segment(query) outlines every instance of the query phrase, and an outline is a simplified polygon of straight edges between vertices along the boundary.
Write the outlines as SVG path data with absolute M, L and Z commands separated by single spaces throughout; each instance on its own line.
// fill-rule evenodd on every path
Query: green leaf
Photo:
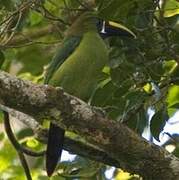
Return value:
M 179 2 L 176 0 L 167 0 L 164 8 L 164 17 L 169 17 L 174 16 L 178 14 L 179 14 Z
M 98 86 L 98 87 L 94 93 L 94 94 L 91 100 L 91 104 L 95 106 L 100 106 L 102 107 L 108 104 L 108 101 L 110 101 L 116 88 L 113 84 L 109 78 L 105 79 L 105 80 L 100 82 Z
M 176 69 L 178 65 L 178 63 L 174 60 L 168 60 L 170 61 L 165 61 L 163 65 L 164 71 L 165 69 L 165 74 L 172 74 Z
M 145 100 L 146 94 L 143 92 L 139 90 L 132 90 L 134 91 L 130 90 L 132 91 L 127 92 L 125 96 L 125 100 L 128 101 L 129 101 L 128 107 L 131 107 L 141 103 Z
M 179 102 L 179 87 L 178 85 L 174 85 L 169 88 L 166 100 L 167 104 L 168 112 L 169 116 L 171 117 L 173 114 L 177 109 L 175 108 Z
M 131 64 L 127 64 L 129 63 L 125 62 L 122 64 L 117 68 L 113 69 L 111 69 L 110 73 L 111 71 L 111 78 L 114 84 L 118 86 L 119 87 L 123 86 L 124 84 L 128 83 L 132 85 L 133 83 L 134 82 L 130 79 L 130 75 L 131 77 L 134 69 L 134 66 Z
M 133 114 L 132 113 L 132 118 L 131 118 L 127 121 L 123 123 L 125 124 L 136 132 L 141 135 L 143 133 L 144 129 L 148 124 L 148 119 L 146 115 L 146 113 L 144 109 L 140 110 L 140 112 Z M 130 114 L 129 115 L 130 117 Z
M 179 109 L 179 102 L 177 103 L 176 103 L 168 107 L 169 108 Z
M 171 86 L 168 92 L 167 100 L 168 106 L 170 106 L 177 103 L 178 101 L 179 103 L 179 86 L 175 85 L 173 86 Z
M 35 139 L 33 138 L 29 138 L 26 143 L 28 147 L 32 148 L 36 148 L 39 144 L 39 142 Z
M 35 11 L 32 12 L 31 10 L 29 17 L 30 16 L 29 20 L 30 18 L 30 22 L 31 26 L 37 25 L 38 24 L 42 21 L 43 17 L 42 14 L 38 13 Z
M 164 126 L 166 122 L 169 118 L 168 114 L 167 113 L 165 108 L 163 109 L 161 109 L 153 115 L 153 116 L 150 123 L 150 129 L 152 134 L 156 140 L 160 141 L 159 139 L 159 135 L 161 131 L 162 131 Z

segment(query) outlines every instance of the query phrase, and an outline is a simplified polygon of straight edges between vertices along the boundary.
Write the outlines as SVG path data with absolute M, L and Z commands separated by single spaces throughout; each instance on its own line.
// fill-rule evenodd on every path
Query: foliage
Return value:
M 103 69 L 104 77 L 99 83 L 90 101 L 92 105 L 103 107 L 111 118 L 117 121 L 124 123 L 141 135 L 144 129 L 149 124 L 148 119 L 148 109 L 153 108 L 155 112 L 150 124 L 152 136 L 159 140 L 159 135 L 168 119 L 179 109 L 179 55 L 178 53 L 179 47 L 178 43 L 179 39 L 179 2 L 175 0 L 162 1 L 140 0 L 95 0 L 95 6 L 98 10 L 101 17 L 122 23 L 136 33 L 137 39 L 121 38 L 111 38 L 105 41 L 109 46 L 110 61 L 107 66 Z M 42 78 L 44 67 L 48 64 L 64 36 L 65 31 L 71 23 L 78 12 L 77 9 L 87 8 L 89 0 L 78 1 L 70 0 L 40 0 L 36 1 L 32 0 L 0 0 L 0 68 L 19 77 L 30 80 L 36 83 L 42 83 Z M 94 179 L 100 177 L 104 178 L 105 166 L 77 157 L 73 163 L 65 162 L 59 168 L 59 175 L 54 176 L 53 180 L 60 176 L 62 180 L 63 178 L 81 177 L 84 179 Z M 23 173 L 14 151 L 8 143 L 4 135 L 0 136 L 1 141 L 0 162 L 0 174 L 7 179 L 11 179 L 18 175 L 18 179 L 23 179 Z M 33 162 L 31 166 L 33 177 L 36 179 L 45 179 L 43 168 L 42 159 Z M 43 148 L 32 138 L 22 141 L 32 148 Z M 115 173 L 116 179 L 120 179 L 118 173 Z

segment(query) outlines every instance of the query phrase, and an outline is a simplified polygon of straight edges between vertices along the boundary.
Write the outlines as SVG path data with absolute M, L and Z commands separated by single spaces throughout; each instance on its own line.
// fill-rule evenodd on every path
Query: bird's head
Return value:
M 120 36 L 136 38 L 136 36 L 131 30 L 119 23 L 107 20 L 104 20 L 98 16 L 97 12 L 93 11 L 85 11 L 87 12 L 83 12 L 75 21 L 72 25 L 70 29 L 69 28 L 69 33 L 72 34 L 74 33 L 75 35 L 87 32 L 88 31 L 98 31 L 98 32 L 103 38 L 107 37 L 116 36 Z

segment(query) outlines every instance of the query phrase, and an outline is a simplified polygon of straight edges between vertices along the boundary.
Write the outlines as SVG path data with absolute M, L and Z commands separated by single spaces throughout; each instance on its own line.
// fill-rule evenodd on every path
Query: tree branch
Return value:
M 30 115 L 40 123 L 44 119 L 48 119 L 62 128 L 76 133 L 83 137 L 90 143 L 96 146 L 117 162 L 120 162 L 120 167 L 125 170 L 132 173 L 136 173 L 147 179 L 179 179 L 179 159 L 166 151 L 162 148 L 148 142 L 124 125 L 114 121 L 106 117 L 92 107 L 80 100 L 66 93 L 60 88 L 56 88 L 44 85 L 35 85 L 30 82 L 21 80 L 6 73 L 0 71 L 0 103 L 6 106 Z
M 90 159 L 93 160 L 101 162 L 105 164 L 112 165 L 110 166 L 120 167 L 120 163 L 114 159 L 113 159 L 106 153 L 97 147 L 89 143 L 85 143 L 80 141 L 78 137 L 78 139 L 73 139 L 66 136 L 64 142 L 64 149 L 72 153 L 80 155 Z M 31 117 L 21 112 L 17 111 L 14 110 L 0 104 L 0 109 L 9 113 L 9 114 L 22 122 L 27 125 L 27 127 L 31 128 L 33 131 L 37 139 L 43 143 L 47 143 L 48 134 L 48 130 L 41 127 L 41 125 Z
M 27 45 L 30 44 L 36 43 L 36 41 L 35 40 L 45 36 L 48 34 L 53 33 L 61 32 L 62 28 L 63 29 L 65 28 L 61 26 L 56 23 L 57 24 L 49 25 L 47 26 L 42 28 L 29 31 L 25 32 L 25 33 L 14 36 L 15 37 L 11 39 L 8 43 L 4 45 L 3 44 L 1 45 L 0 43 L 0 48 L 5 49 L 15 47 L 19 47 L 17 46 L 21 47 L 27 44 Z

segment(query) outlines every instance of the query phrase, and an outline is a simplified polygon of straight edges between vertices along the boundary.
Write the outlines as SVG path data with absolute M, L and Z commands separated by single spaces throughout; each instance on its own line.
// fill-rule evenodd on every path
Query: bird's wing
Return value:
M 61 155 L 63 147 L 64 135 L 65 131 L 57 126 L 51 123 L 50 124 L 48 142 L 47 146 L 46 161 L 46 167 L 48 176 L 51 176 L 55 168 L 56 167 Z M 80 42 L 82 38 L 80 37 L 69 37 L 64 40 L 61 47 L 58 49 L 56 54 L 53 58 L 46 72 L 45 78 L 44 81 L 45 84 L 48 84 L 53 75 L 56 71 L 67 58 L 73 53 L 80 43 Z
M 44 81 L 45 84 L 48 84 L 49 80 L 50 80 L 54 73 L 69 56 L 73 53 L 80 43 L 82 38 L 83 37 L 78 36 L 74 36 L 72 37 L 66 38 L 59 49 L 58 48 L 57 52 L 53 58 L 47 69 Z

